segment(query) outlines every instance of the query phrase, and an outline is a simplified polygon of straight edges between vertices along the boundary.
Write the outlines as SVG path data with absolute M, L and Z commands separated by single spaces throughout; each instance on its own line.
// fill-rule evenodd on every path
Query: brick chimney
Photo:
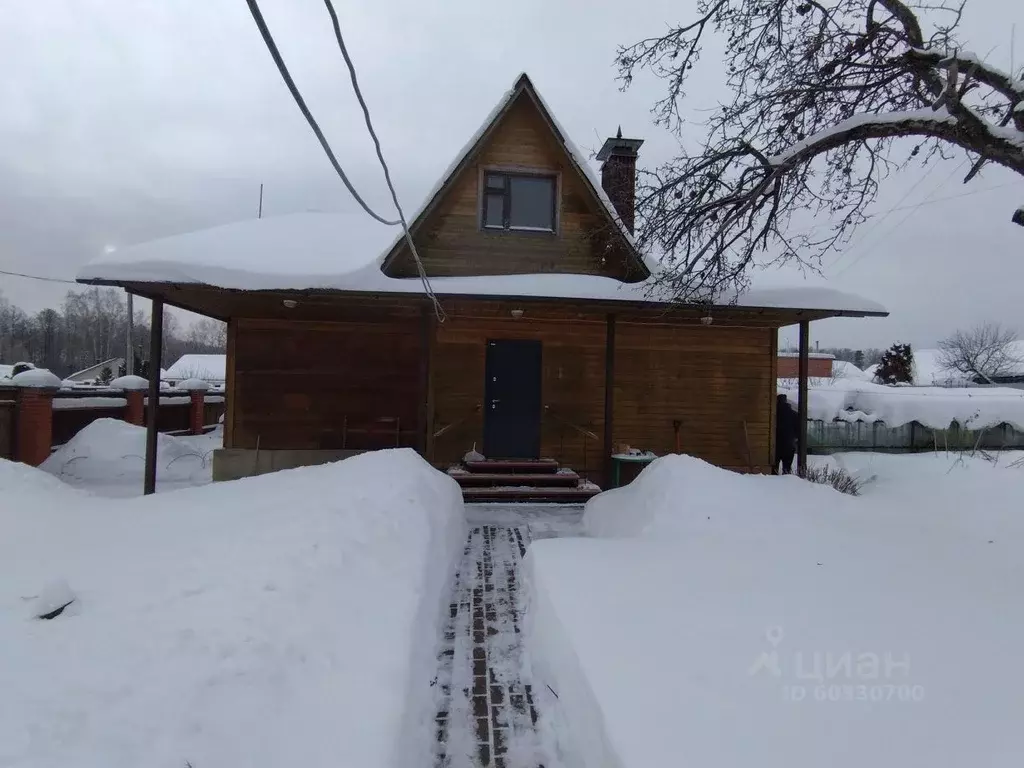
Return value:
M 623 138 L 620 125 L 616 137 L 607 139 L 597 155 L 597 159 L 602 162 L 601 171 L 601 182 L 604 190 L 610 199 L 623 222 L 631 233 L 634 231 L 635 211 L 636 164 L 639 149 L 644 140 Z

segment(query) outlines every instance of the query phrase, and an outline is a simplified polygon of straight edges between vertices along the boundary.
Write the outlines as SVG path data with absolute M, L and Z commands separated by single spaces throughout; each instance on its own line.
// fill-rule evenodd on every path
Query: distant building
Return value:
M 123 357 L 117 357 L 103 361 L 65 377 L 65 381 L 76 383 L 91 383 L 95 382 L 101 378 L 104 369 L 109 369 L 112 378 L 118 377 L 120 369 L 125 362 Z
M 201 379 L 214 386 L 223 386 L 226 379 L 226 354 L 186 354 L 181 357 L 161 375 L 162 381 L 173 387 L 183 381 L 190 379 Z
M 831 378 L 834 358 L 832 354 L 811 352 L 809 356 L 808 365 L 808 376 L 812 378 Z M 797 378 L 799 374 L 799 356 L 797 352 L 778 352 L 778 378 Z

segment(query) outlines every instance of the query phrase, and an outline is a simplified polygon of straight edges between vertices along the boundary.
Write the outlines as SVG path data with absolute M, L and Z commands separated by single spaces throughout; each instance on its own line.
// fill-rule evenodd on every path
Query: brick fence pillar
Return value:
M 191 434 L 195 435 L 199 435 L 203 433 L 204 422 L 205 398 L 205 392 L 201 390 L 191 390 L 189 393 L 191 399 L 190 408 L 190 416 L 189 421 Z
M 202 434 L 204 425 L 205 395 L 210 386 L 207 382 L 197 379 L 189 379 L 178 384 L 178 389 L 188 390 L 190 397 L 190 405 L 189 426 L 191 434 L 196 435 Z
M 35 387 L 26 387 L 18 389 L 16 419 L 15 460 L 33 466 L 39 466 L 49 457 L 52 437 L 52 400 L 56 389 Z
M 149 385 L 147 380 L 139 376 L 133 375 L 127 375 L 114 379 L 110 384 L 111 388 L 122 390 L 127 401 L 124 418 L 127 423 L 139 426 L 143 426 L 145 422 L 145 394 Z
M 144 417 L 145 405 L 144 407 L 145 393 L 139 390 L 129 390 L 124 392 L 127 401 L 127 405 L 125 411 L 125 421 L 131 424 L 139 426 L 143 426 L 145 421 Z

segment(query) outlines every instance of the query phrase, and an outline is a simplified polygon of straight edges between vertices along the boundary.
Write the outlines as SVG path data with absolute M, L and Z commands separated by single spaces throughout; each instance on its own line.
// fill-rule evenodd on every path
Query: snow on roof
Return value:
M 854 364 L 847 361 L 835 360 L 832 367 L 833 378 L 843 378 L 862 381 L 869 381 L 873 378 L 873 374 L 869 374 L 862 370 Z
M 390 278 L 380 270 L 380 259 L 387 252 L 391 230 L 359 214 L 303 213 L 249 220 L 147 242 L 99 255 L 79 271 L 78 279 L 202 284 L 236 290 L 333 290 L 378 293 L 420 293 L 423 287 L 417 278 Z M 477 295 L 666 303 L 670 298 L 658 289 L 653 278 L 639 283 L 626 283 L 604 276 L 547 273 L 532 275 L 510 275 L 430 278 L 437 295 Z M 885 313 L 885 307 L 861 297 L 823 287 L 753 289 L 734 299 L 740 307 L 793 308 L 854 313 Z
M 224 381 L 226 377 L 226 354 L 187 354 L 180 357 L 166 372 L 162 378 L 174 381 L 184 381 L 194 379 L 201 379 L 207 381 Z
M 375 222 L 361 213 L 339 214 L 295 214 L 237 222 L 101 253 L 80 269 L 77 279 L 87 281 L 201 284 L 236 290 L 332 290 L 377 293 L 421 293 L 422 285 L 418 278 L 390 278 L 380 270 L 385 258 L 402 236 L 395 228 Z M 431 278 L 431 286 L 438 295 L 475 295 L 667 303 L 672 300 L 652 277 L 642 282 L 626 284 L 611 278 L 591 275 L 540 274 Z M 527 87 L 563 142 L 569 156 L 629 243 L 634 243 L 586 157 L 574 143 L 524 73 L 504 95 L 443 174 L 410 221 L 417 220 L 498 117 Z M 855 314 L 885 314 L 885 308 L 874 302 L 827 288 L 758 289 L 720 302 L 748 307 L 797 308 Z M 652 276 L 661 270 L 658 260 L 648 255 L 642 257 Z

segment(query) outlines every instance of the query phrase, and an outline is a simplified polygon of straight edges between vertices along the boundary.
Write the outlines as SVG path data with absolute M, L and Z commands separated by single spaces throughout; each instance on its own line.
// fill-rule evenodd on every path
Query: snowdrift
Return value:
M 880 421 L 893 428 L 915 422 L 933 429 L 947 429 L 953 421 L 972 429 L 981 429 L 1008 423 L 1018 429 L 1024 429 L 1024 391 L 1008 388 L 892 387 L 854 379 L 840 378 L 833 380 L 815 380 L 809 388 L 808 417 L 814 420 Z M 779 392 L 787 396 L 792 404 L 799 401 L 795 382 L 780 381 Z
M 138 766 L 405 766 L 429 750 L 434 710 L 430 688 L 442 601 L 466 528 L 458 486 L 408 449 L 360 455 L 342 462 L 130 500 L 95 498 L 67 486 L 48 474 L 0 460 L 0 560 L 5 566 L 0 588 L 0 765 L 24 767 L 134 768 Z M 48 622 L 33 618 L 43 597 L 70 593 L 75 599 L 62 615 Z
M 105 418 L 91 422 L 66 443 L 53 452 L 40 468 L 72 485 L 87 486 L 102 495 L 132 496 L 141 494 L 144 472 L 146 429 L 117 419 Z M 221 446 L 223 439 L 222 429 L 204 435 L 178 437 L 159 433 L 157 445 L 157 470 L 158 490 L 205 484 L 212 481 L 211 451 Z
M 584 523 L 592 538 L 537 541 L 525 560 L 530 594 L 528 644 L 539 688 L 548 684 L 557 695 L 554 719 L 571 766 L 713 765 L 722 768 L 758 765 L 787 768 L 930 765 L 941 766 L 1021 764 L 1024 742 L 1017 719 L 1024 706 L 1024 674 L 1015 660 L 1024 634 L 1016 587 L 1024 578 L 1022 525 L 1010 522 L 1010 509 L 1024 487 L 1024 471 L 1002 468 L 1004 483 L 993 483 L 967 507 L 940 482 L 929 496 L 932 476 L 917 478 L 916 503 L 908 505 L 883 482 L 878 494 L 855 498 L 790 477 L 742 477 L 686 456 L 667 456 L 651 464 L 629 487 L 596 496 L 587 506 Z

